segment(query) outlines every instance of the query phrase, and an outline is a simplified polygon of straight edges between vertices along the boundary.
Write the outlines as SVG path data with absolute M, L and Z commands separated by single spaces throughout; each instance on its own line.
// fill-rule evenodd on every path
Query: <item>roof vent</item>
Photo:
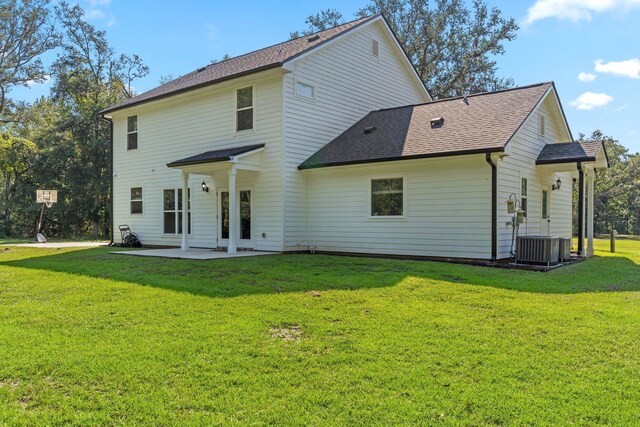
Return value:
M 315 35 L 313 36 L 308 38 L 307 41 L 310 42 L 308 43 L 313 42 L 319 39 L 320 37 L 319 35 Z
M 462 101 L 464 104 L 469 105 L 469 100 L 467 96 L 468 95 L 465 95 Z
M 442 117 L 438 117 L 430 120 L 431 128 L 433 129 L 442 127 L 444 123 L 444 118 Z
M 198 73 L 203 71 L 207 68 L 206 67 L 202 67 L 200 68 L 199 68 L 196 70 Z
M 371 127 L 366 127 L 364 130 L 364 134 L 369 134 L 373 133 L 376 129 L 376 127 L 374 126 L 369 126 Z

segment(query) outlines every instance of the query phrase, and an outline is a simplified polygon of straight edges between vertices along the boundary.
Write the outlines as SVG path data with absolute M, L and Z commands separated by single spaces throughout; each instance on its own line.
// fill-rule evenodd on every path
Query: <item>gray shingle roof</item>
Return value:
M 595 161 L 600 148 L 604 149 L 603 141 L 598 140 L 596 141 L 589 141 L 573 142 L 553 144 L 547 144 L 540 153 L 536 161 L 537 165 L 547 164 L 568 163 L 584 161 Z
M 167 164 L 168 167 L 176 167 L 199 164 L 226 161 L 238 155 L 246 153 L 264 147 L 264 144 L 257 144 L 246 146 L 238 147 L 209 151 L 172 162 Z
M 467 96 L 468 104 L 460 97 L 436 101 L 423 104 L 373 111 L 321 149 L 300 165 L 298 169 L 306 169 L 349 164 L 379 162 L 404 159 L 455 155 L 501 151 L 521 126 L 554 83 L 543 83 L 524 87 Z M 430 120 L 442 117 L 444 121 L 443 126 L 432 128 Z M 365 128 L 375 127 L 374 132 L 364 133 Z
M 275 45 L 209 65 L 180 77 L 104 110 L 99 113 L 103 114 L 156 99 L 195 89 L 245 75 L 281 66 L 286 62 L 348 31 L 380 16 L 375 14 L 374 16 L 362 18 L 339 26 Z

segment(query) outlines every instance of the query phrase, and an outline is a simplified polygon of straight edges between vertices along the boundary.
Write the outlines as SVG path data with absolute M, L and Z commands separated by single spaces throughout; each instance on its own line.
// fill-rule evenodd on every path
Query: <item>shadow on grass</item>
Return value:
M 107 253 L 114 248 L 95 248 L 63 251 L 53 254 L 49 251 L 33 256 L 33 252 L 20 256 L 19 252 L 9 260 L 0 262 L 0 266 L 52 271 L 120 281 L 214 297 L 235 297 L 243 295 L 331 290 L 338 289 L 349 290 L 390 287 L 396 285 L 409 276 L 427 280 L 426 284 L 461 284 L 537 293 L 562 294 L 594 292 L 640 291 L 640 267 L 628 258 L 620 256 L 596 257 L 583 262 L 546 273 L 472 266 L 439 262 L 302 254 L 289 254 L 204 261 L 138 257 L 125 257 Z

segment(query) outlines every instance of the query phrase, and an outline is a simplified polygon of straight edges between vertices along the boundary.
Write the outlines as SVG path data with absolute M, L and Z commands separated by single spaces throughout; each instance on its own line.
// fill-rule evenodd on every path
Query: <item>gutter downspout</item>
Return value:
M 578 243 L 577 254 L 580 256 L 584 255 L 584 191 L 585 187 L 584 182 L 584 171 L 582 167 L 582 163 L 578 162 L 577 166 L 579 173 L 579 178 L 578 183 L 579 187 L 578 202 Z
M 497 257 L 497 167 L 496 163 L 492 160 L 491 153 L 486 153 L 486 162 L 490 165 L 492 169 L 491 174 L 491 216 L 491 262 L 496 261 Z
M 110 177 L 110 236 L 110 240 L 109 247 L 114 245 L 114 193 L 114 175 L 113 177 L 114 169 L 114 161 L 113 150 L 114 152 L 113 141 L 114 132 L 113 125 L 113 119 L 105 117 L 105 115 L 99 116 L 104 120 L 109 123 L 110 129 L 110 171 L 109 169 Z

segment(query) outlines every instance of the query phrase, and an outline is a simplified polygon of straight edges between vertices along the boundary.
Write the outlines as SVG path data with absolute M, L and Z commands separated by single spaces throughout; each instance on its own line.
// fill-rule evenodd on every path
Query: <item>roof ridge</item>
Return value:
M 512 91 L 528 89 L 545 85 L 549 84 L 553 84 L 553 81 L 549 81 L 522 86 L 497 90 L 496 91 L 482 92 L 466 95 L 468 96 L 459 96 L 440 99 L 435 100 L 422 103 L 414 104 L 410 104 L 401 106 L 385 108 L 377 110 L 375 111 L 384 111 L 403 108 L 411 107 L 415 107 L 434 104 L 444 102 L 459 100 L 466 98 L 483 96 L 490 95 Z
M 257 53 L 269 49 L 295 41 L 304 38 L 310 38 L 321 33 L 332 31 L 340 27 L 349 25 L 360 21 L 364 22 L 381 14 L 377 14 L 360 18 L 350 21 L 328 28 L 291 39 L 277 43 L 232 57 L 213 63 L 208 64 L 203 67 L 206 69 L 233 60 Z M 175 80 L 197 73 L 203 68 L 201 67 L 177 77 Z

